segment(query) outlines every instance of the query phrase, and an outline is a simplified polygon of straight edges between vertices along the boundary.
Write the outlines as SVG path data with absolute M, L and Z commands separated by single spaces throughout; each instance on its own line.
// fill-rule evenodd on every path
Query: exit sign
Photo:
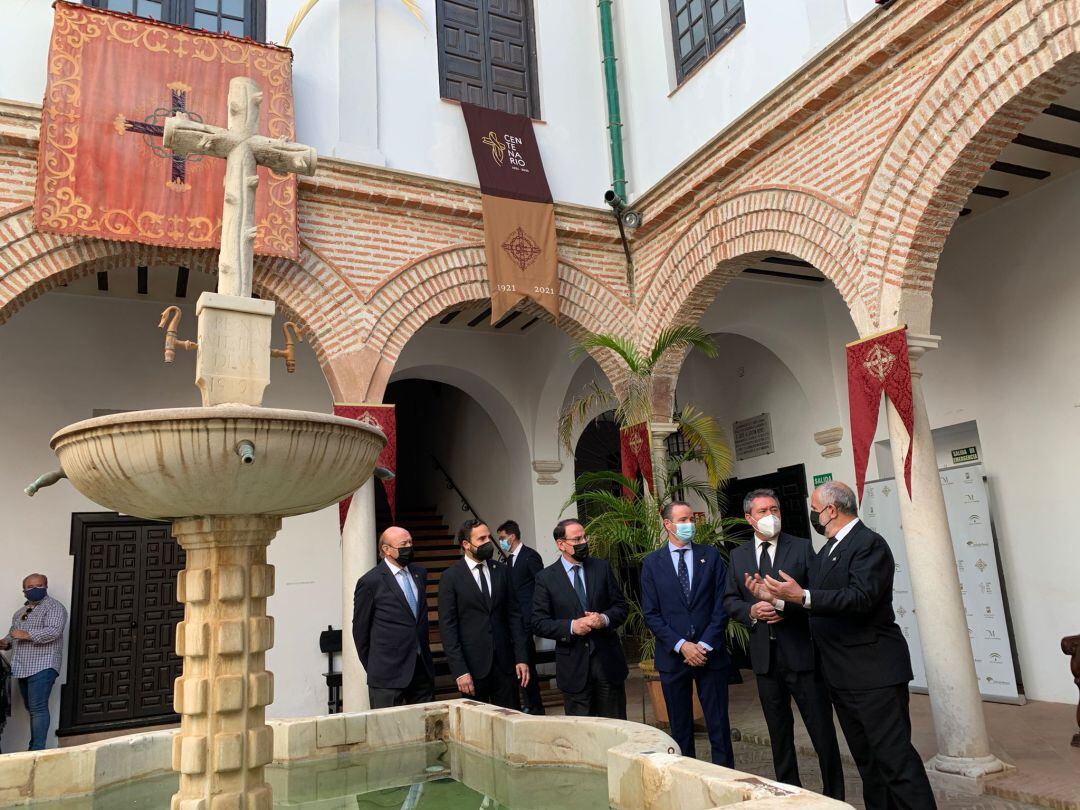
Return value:
M 956 464 L 975 461 L 978 461 L 978 455 L 977 448 L 973 446 L 951 450 L 952 463 Z
M 820 486 L 820 485 L 833 480 L 833 475 L 830 473 L 824 473 L 826 474 L 813 475 L 813 483 L 815 487 Z

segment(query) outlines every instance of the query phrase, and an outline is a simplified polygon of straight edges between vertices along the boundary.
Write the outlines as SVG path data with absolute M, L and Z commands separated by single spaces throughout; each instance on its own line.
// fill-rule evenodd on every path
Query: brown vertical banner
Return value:
M 554 210 L 531 119 L 462 102 L 462 107 L 482 193 L 485 235 L 485 245 L 492 304 L 491 322 L 497 322 L 523 298 L 531 298 L 559 320 L 559 289 Z

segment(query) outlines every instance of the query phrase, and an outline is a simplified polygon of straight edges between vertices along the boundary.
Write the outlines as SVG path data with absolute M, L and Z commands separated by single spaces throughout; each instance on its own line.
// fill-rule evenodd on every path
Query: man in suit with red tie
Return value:
M 370 707 L 374 709 L 432 701 L 434 691 L 434 671 L 429 641 L 429 624 L 426 606 L 426 570 L 412 562 L 413 548 L 411 535 L 403 528 L 391 526 L 379 537 L 379 549 L 384 560 L 358 579 L 354 594 L 353 636 L 358 654 L 367 674 Z
M 673 737 L 686 757 L 695 757 L 692 697 L 695 683 L 705 717 L 714 763 L 734 767 L 728 712 L 728 683 L 730 663 L 725 641 L 727 617 L 723 604 L 726 569 L 717 550 L 710 546 L 692 544 L 695 528 L 692 508 L 684 502 L 674 500 L 663 509 L 662 516 L 668 542 L 645 558 L 642 566 L 641 595 L 645 623 L 656 637 L 655 664 L 659 673 Z
M 780 567 L 796 579 L 804 581 L 815 556 L 809 540 L 781 532 L 780 504 L 772 489 L 750 491 L 744 498 L 744 514 L 755 535 L 730 553 L 723 606 L 729 615 L 750 628 L 750 655 L 761 706 L 769 730 L 776 780 L 801 787 L 795 744 L 794 721 L 791 705 L 793 696 L 818 756 L 825 795 L 842 801 L 845 797 L 844 777 L 827 685 L 817 667 L 807 612 L 799 603 L 787 604 L 781 599 L 760 600 L 751 591 L 754 577 L 774 575 Z
M 892 607 L 894 560 L 886 540 L 859 520 L 855 495 L 847 485 L 832 480 L 815 489 L 811 498 L 811 524 L 827 541 L 810 568 L 805 585 L 781 567 L 776 574 L 755 580 L 757 594 L 800 605 L 809 612 L 810 627 L 838 718 L 863 782 L 866 810 L 934 810 L 936 803 L 924 766 L 911 741 L 908 685 L 912 675 L 908 646 L 896 622 Z
M 509 570 L 504 564 L 492 562 L 495 546 L 487 525 L 472 518 L 464 522 L 456 534 L 464 556 L 445 571 L 440 580 L 438 596 L 439 630 L 451 671 L 461 695 L 507 708 L 518 709 L 518 685 L 525 687 L 529 681 L 528 656 L 525 631 L 518 600 L 511 585 Z

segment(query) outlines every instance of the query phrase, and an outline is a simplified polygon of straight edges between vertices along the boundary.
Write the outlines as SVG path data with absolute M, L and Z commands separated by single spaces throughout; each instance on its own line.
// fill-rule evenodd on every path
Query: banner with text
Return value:
M 967 628 L 982 696 L 988 700 L 1022 704 L 1013 642 L 1007 613 L 1004 583 L 992 527 L 988 488 L 982 464 L 939 470 L 967 622 Z M 895 479 L 867 482 L 860 512 L 862 520 L 886 539 L 893 553 L 895 566 L 893 604 L 897 622 L 909 645 L 914 676 L 911 686 L 926 690 L 927 684 L 915 604 L 911 586 L 908 561 Z
M 183 248 L 219 248 L 225 161 L 174 155 L 162 145 L 165 119 L 181 111 L 196 121 L 226 127 L 228 86 L 232 78 L 245 75 L 258 83 L 263 95 L 259 132 L 265 136 L 294 140 L 291 50 L 57 0 L 43 106 L 34 212 L 35 228 L 44 232 Z M 274 173 L 260 165 L 256 201 L 256 253 L 297 259 L 296 176 Z
M 491 319 L 494 324 L 523 299 L 532 299 L 559 320 L 559 290 L 556 237 L 553 201 L 544 171 L 531 119 L 467 103 L 461 103 L 482 194 L 486 256 L 492 303 Z
M 396 413 L 394 404 L 334 404 L 334 415 L 357 420 L 380 429 L 386 437 L 386 443 L 375 464 L 396 473 Z M 390 511 L 392 520 L 396 520 L 396 479 L 382 480 Z M 341 528 L 344 526 L 351 501 L 350 497 L 339 503 L 339 516 Z
M 904 476 L 907 492 L 911 494 L 911 467 L 914 420 L 911 373 L 908 355 L 906 326 L 847 345 L 848 387 L 852 444 L 858 498 L 862 499 L 870 447 L 876 432 L 882 391 L 899 414 L 910 436 L 905 460 Z

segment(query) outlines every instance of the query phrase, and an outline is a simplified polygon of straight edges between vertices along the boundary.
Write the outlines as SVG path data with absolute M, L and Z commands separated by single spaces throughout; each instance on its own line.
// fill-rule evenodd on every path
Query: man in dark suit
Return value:
M 728 615 L 750 628 L 750 655 L 760 700 L 770 736 L 776 780 L 801 787 L 797 761 L 791 700 L 793 696 L 819 758 L 825 795 L 842 801 L 845 797 L 843 772 L 827 686 L 817 667 L 807 613 L 799 603 L 786 604 L 782 599 L 759 600 L 751 591 L 755 575 L 773 575 L 781 568 L 796 580 L 805 581 L 815 556 L 809 540 L 782 533 L 779 501 L 774 491 L 763 489 L 749 492 L 743 500 L 745 518 L 754 531 L 754 537 L 731 551 L 723 604 Z
M 411 535 L 405 529 L 393 526 L 386 529 L 379 539 L 379 550 L 384 560 L 358 579 L 354 593 L 353 635 L 359 658 L 367 674 L 370 705 L 373 709 L 432 701 L 434 692 L 434 671 L 429 641 L 429 623 L 426 605 L 426 570 L 412 563 L 413 548 Z
M 643 562 L 641 578 L 641 600 L 645 623 L 657 639 L 654 656 L 668 712 L 671 733 L 685 756 L 695 757 L 693 718 L 693 689 L 695 684 L 706 722 L 714 763 L 730 767 L 734 765 L 728 713 L 728 685 L 730 662 L 725 641 L 727 618 L 723 604 L 726 569 L 715 547 L 692 544 L 695 528 L 692 508 L 684 502 L 674 500 L 663 509 L 662 518 L 668 541 L 664 546 L 648 555 Z
M 754 581 L 763 583 L 771 596 L 808 609 L 810 626 L 837 715 L 862 778 L 865 803 L 868 810 L 931 810 L 937 806 L 923 765 L 911 741 L 908 682 L 913 678 L 907 644 L 895 620 L 892 605 L 894 560 L 886 541 L 858 519 L 855 495 L 847 485 L 831 481 L 816 488 L 811 499 L 811 524 L 829 540 L 810 567 L 805 588 L 781 566 L 777 575 Z
M 526 635 L 526 643 L 528 652 L 529 678 L 528 684 L 522 690 L 524 697 L 524 709 L 527 714 L 545 715 L 536 668 L 536 650 L 531 623 L 535 576 L 544 567 L 542 559 L 538 552 L 522 543 L 520 527 L 514 520 L 507 520 L 498 527 L 499 546 L 505 554 L 506 564 L 510 569 L 511 583 L 519 602 Z
M 628 613 L 624 595 L 611 567 L 605 560 L 591 557 L 583 525 L 575 519 L 559 521 L 552 533 L 561 557 L 536 575 L 533 611 L 533 629 L 536 634 L 556 641 L 556 682 L 563 694 L 566 715 L 607 717 L 626 720 L 625 681 L 628 675 L 628 667 L 617 630 L 626 620 Z
M 440 634 L 452 674 L 462 695 L 507 708 L 519 709 L 517 685 L 526 686 L 529 679 L 527 647 L 519 603 L 512 589 L 508 567 L 492 561 L 495 548 L 488 527 L 478 520 L 466 520 L 458 530 L 457 539 L 464 553 L 464 557 L 446 569 L 441 578 L 438 595 L 438 610 Z

